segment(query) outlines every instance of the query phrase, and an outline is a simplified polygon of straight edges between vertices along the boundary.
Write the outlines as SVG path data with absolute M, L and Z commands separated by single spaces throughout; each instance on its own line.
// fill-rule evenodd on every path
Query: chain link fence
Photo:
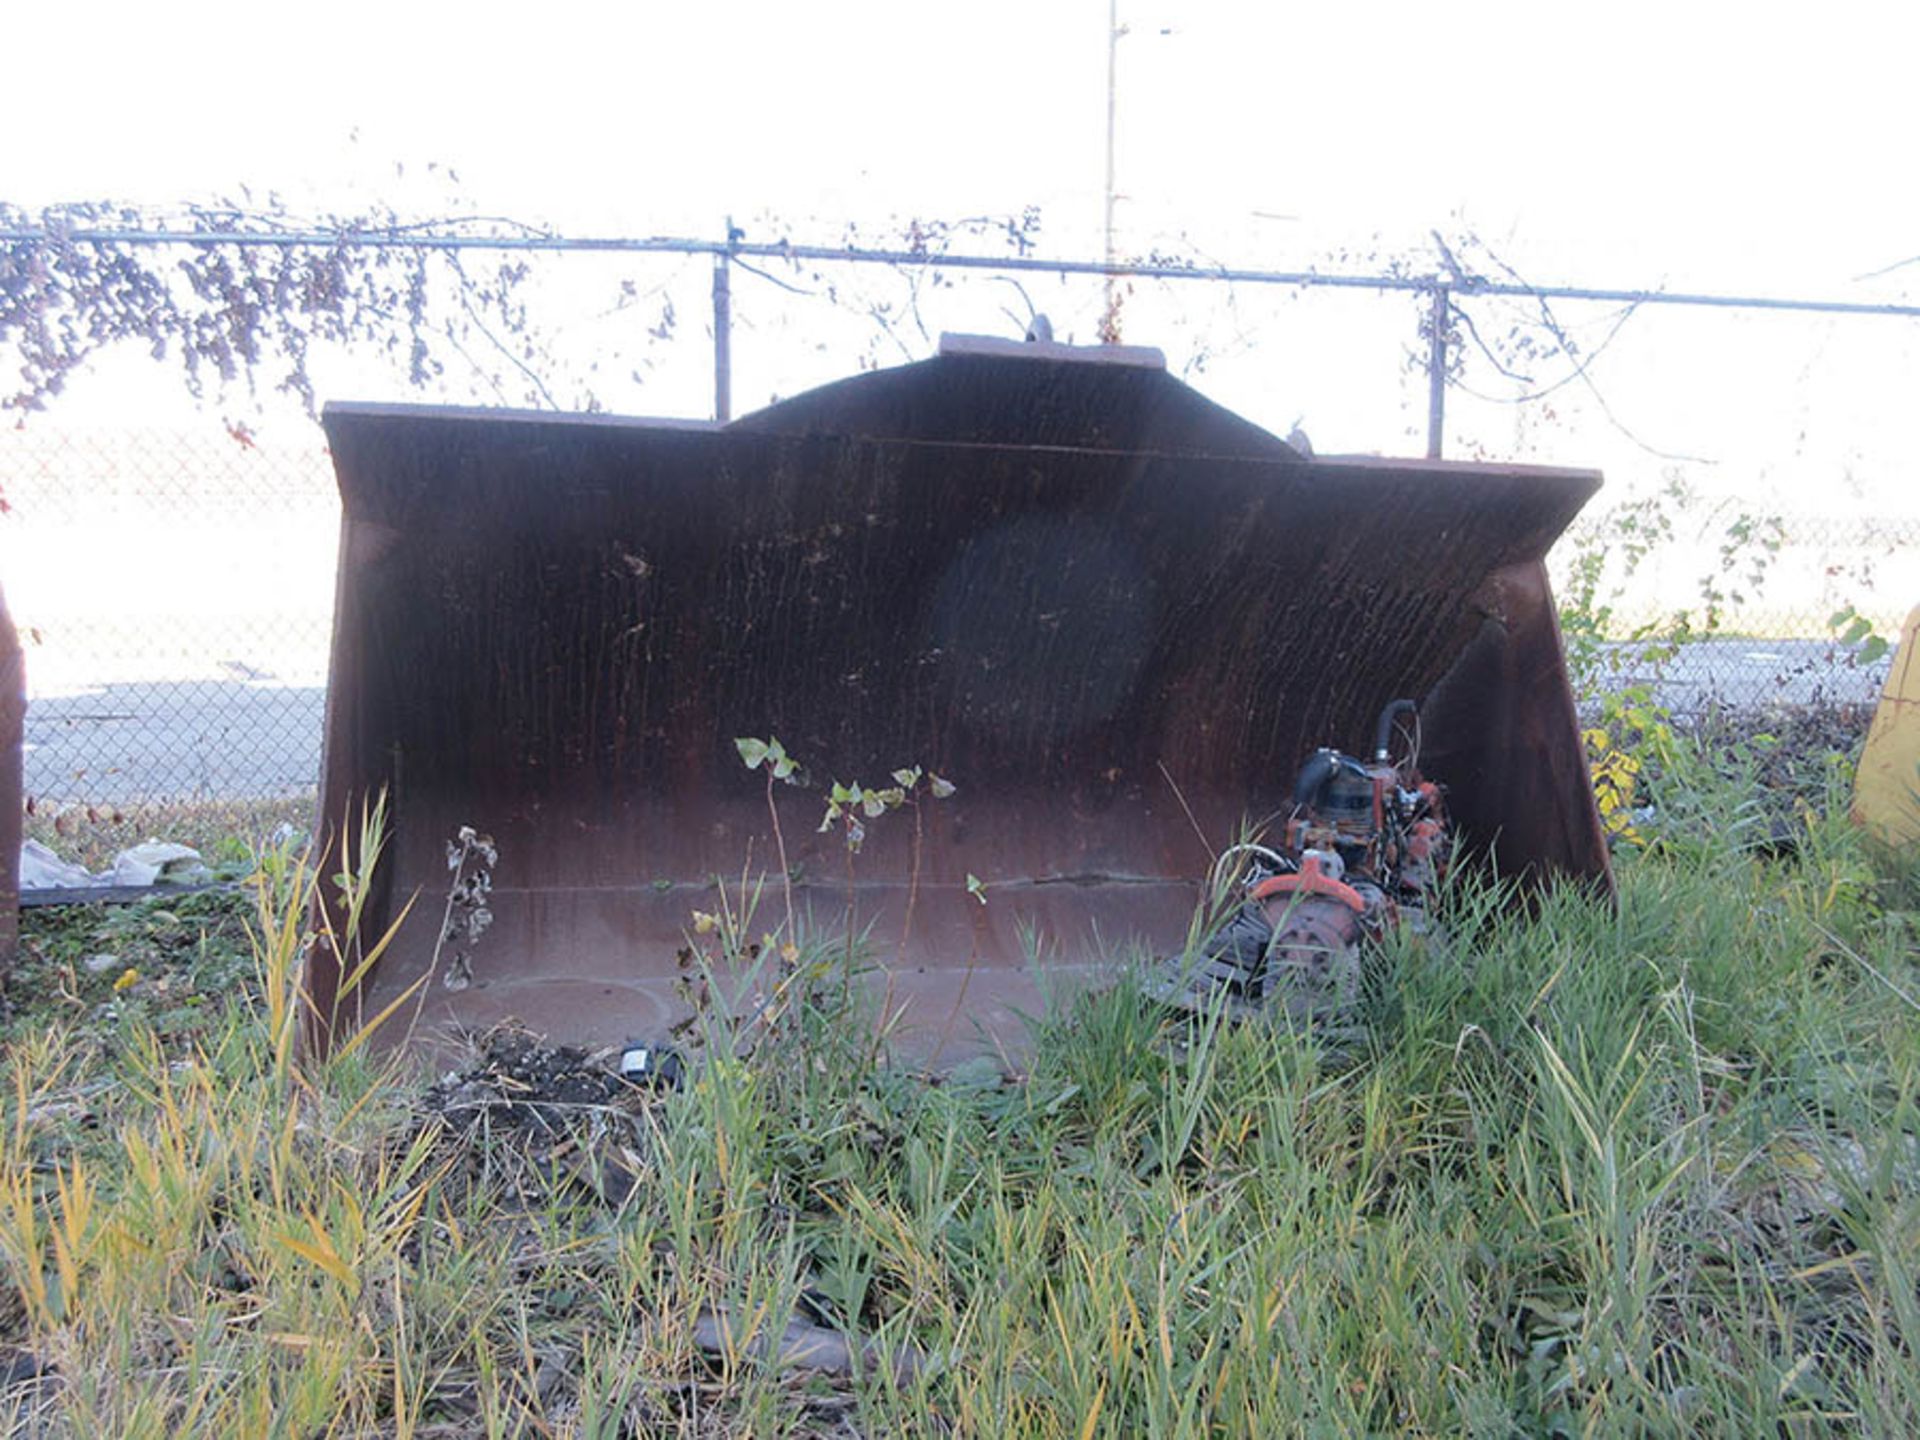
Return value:
M 338 500 L 318 427 L 297 416 L 255 433 L 182 399 L 159 420 L 88 419 L 61 403 L 0 435 L 0 574 L 26 649 L 29 684 L 25 788 L 34 813 L 260 803 L 282 809 L 310 799 L 318 769 L 338 526 Z M 1670 708 L 1872 705 L 1888 660 L 1835 638 L 1832 616 L 1851 610 L 1888 640 L 1920 593 L 1920 516 L 1874 516 L 1857 495 L 1851 511 L 1769 510 L 1765 502 L 1674 500 L 1652 510 L 1629 480 L 1627 512 L 1601 502 L 1553 557 L 1562 597 L 1582 596 L 1584 628 L 1570 625 L 1577 679 L 1590 686 L 1648 684 Z M 1284 337 L 1287 315 L 1335 305 L 1349 340 L 1337 386 L 1386 452 L 1416 453 L 1429 410 L 1425 341 L 1407 296 L 1263 290 L 1253 304 L 1225 281 L 1183 289 L 1204 303 L 1165 311 L 1166 333 L 1198 336 L 1169 357 L 1182 378 L 1283 434 L 1291 418 L 1261 388 L 1260 356 Z M 823 286 L 808 304 L 830 306 L 831 325 L 800 320 L 749 293 L 731 296 L 743 395 L 757 401 L 856 369 L 927 353 L 939 328 L 999 328 L 1011 295 L 1067 313 L 1098 313 L 1098 279 L 1025 275 L 1017 287 L 989 274 L 929 287 L 923 275 L 900 297 Z M 1595 433 L 1568 419 L 1543 443 L 1487 405 L 1475 412 L 1470 368 L 1458 394 L 1461 453 L 1478 458 L 1579 462 Z M 671 256 L 656 288 L 634 287 L 656 339 L 702 309 L 706 261 Z M 676 372 L 674 409 L 687 413 L 685 371 L 706 375 L 715 332 L 659 341 L 632 374 Z M 1635 632 L 1668 633 L 1677 612 L 1690 615 L 1694 638 L 1654 661 Z M 1153 340 L 1155 294 L 1133 296 L 1131 339 Z M 1299 347 L 1285 347 L 1287 383 L 1303 394 L 1315 381 Z M 1349 311 L 1378 321 L 1396 303 L 1408 313 L 1353 340 Z M 397 399 L 474 399 L 471 395 L 400 393 Z M 1387 362 L 1368 371 L 1354 356 L 1379 351 Z M 1622 477 L 1603 455 L 1613 490 Z
M 1577 571 L 1608 539 L 1618 513 L 1604 509 L 1582 521 L 1550 558 L 1563 602 L 1570 665 L 1577 687 L 1591 696 L 1609 690 L 1644 689 L 1669 711 L 1693 717 L 1710 710 L 1872 708 L 1891 667 L 1891 649 L 1908 607 L 1920 602 L 1920 516 L 1865 518 L 1812 514 L 1698 514 L 1698 505 L 1686 505 L 1644 553 L 1613 554 L 1612 572 L 1584 608 Z
M 235 440 L 220 428 L 66 427 L 45 424 L 0 433 L 0 469 L 11 510 L 0 522 L 0 568 L 27 658 L 29 699 L 23 776 L 30 806 L 120 810 L 149 804 L 298 798 L 315 785 L 326 677 L 338 504 L 330 464 L 319 444 L 273 448 Z

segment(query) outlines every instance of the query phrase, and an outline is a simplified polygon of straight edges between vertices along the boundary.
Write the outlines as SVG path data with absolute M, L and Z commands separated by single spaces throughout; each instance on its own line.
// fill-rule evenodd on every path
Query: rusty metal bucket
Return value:
M 498 839 L 492 927 L 475 950 L 468 988 L 424 987 L 418 1034 L 515 1018 L 556 1037 L 592 1045 L 660 1035 L 686 1012 L 677 983 L 692 912 L 714 910 L 714 877 L 769 876 L 756 931 L 783 917 L 762 777 L 743 768 L 735 737 L 778 737 L 813 781 L 777 792 L 798 910 L 817 932 L 841 927 L 850 898 L 902 1021 L 896 1051 L 913 1060 L 946 1060 L 1014 1036 L 1048 978 L 1081 976 L 1138 946 L 1163 952 L 1183 941 L 1213 847 L 1285 807 L 1299 762 L 1318 745 L 1361 745 L 1390 697 L 1427 697 L 1423 768 L 1447 786 L 1463 829 L 1505 871 L 1609 881 L 1542 557 L 1600 481 L 1592 472 L 1363 460 L 1310 460 L 1166 374 L 1155 353 L 964 341 L 931 360 L 822 387 L 727 426 L 376 406 L 331 406 L 325 416 L 345 508 L 323 767 L 322 814 L 334 822 L 371 791 L 390 795 L 393 847 L 366 928 L 378 932 L 416 892 L 422 899 L 358 1003 L 376 1012 L 423 974 L 439 931 L 449 838 L 469 824 Z M 816 833 L 830 780 L 875 784 L 911 765 L 930 766 L 959 787 L 949 800 L 876 821 L 851 868 L 840 836 Z M 338 975 L 324 954 L 309 969 L 319 1012 L 333 1014 Z M 912 934 L 901 935 L 918 851 Z

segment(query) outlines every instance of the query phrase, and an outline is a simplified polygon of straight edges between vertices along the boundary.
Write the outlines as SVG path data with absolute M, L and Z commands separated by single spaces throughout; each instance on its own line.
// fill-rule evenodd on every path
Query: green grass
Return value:
M 283 871 L 243 902 L 262 946 L 243 950 L 233 901 L 32 921 L 0 1087 L 0 1357 L 17 1356 L 3 1415 L 24 1434 L 643 1435 L 1920 1434 L 1920 1013 L 1914 925 L 1843 826 L 1806 811 L 1795 850 L 1746 848 L 1737 787 L 1726 786 L 1652 851 L 1621 856 L 1618 908 L 1560 894 L 1517 916 L 1468 885 L 1451 896 L 1447 949 L 1399 941 L 1374 966 L 1365 1049 L 1336 1057 L 1296 1034 L 1166 1022 L 1125 984 L 1047 1018 L 1025 1077 L 934 1082 L 877 1066 L 834 973 L 790 999 L 744 1060 L 716 1017 L 682 1092 L 583 1110 L 564 1138 L 458 1121 L 356 1054 L 321 1068 L 287 1058 L 281 989 L 296 934 L 280 925 L 299 885 Z M 811 1309 L 870 1341 L 851 1376 L 814 1376 L 760 1360 L 805 1292 Z M 613 1208 L 557 1160 L 617 1144 L 639 1183 Z M 132 934 L 151 944 L 126 988 L 82 961 Z M 701 1316 L 723 1316 L 731 1350 L 710 1358 L 694 1339 Z

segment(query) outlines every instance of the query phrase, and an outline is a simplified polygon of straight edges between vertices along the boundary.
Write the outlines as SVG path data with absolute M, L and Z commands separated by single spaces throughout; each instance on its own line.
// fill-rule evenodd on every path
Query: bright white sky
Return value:
M 426 205 L 446 192 L 397 180 L 394 166 L 452 165 L 475 206 L 569 229 L 642 233 L 715 230 L 723 214 L 774 213 L 836 233 L 841 219 L 1045 209 L 1052 249 L 1096 249 L 1104 160 L 1107 0 L 875 0 L 507 6 L 348 1 L 303 7 L 145 2 L 10 6 L 0 193 L 19 204 L 102 196 L 160 202 L 232 192 L 240 181 L 345 210 L 373 200 Z M 1893 296 L 1853 278 L 1920 250 L 1920 188 L 1912 184 L 1913 71 L 1920 7 L 1902 0 L 1823 3 L 1284 3 L 1280 0 L 1121 0 L 1119 168 L 1127 242 L 1183 232 L 1226 259 L 1286 267 L 1371 238 L 1418 245 L 1430 226 L 1466 223 L 1504 241 L 1540 279 Z
M 463 207 L 581 233 L 714 235 L 732 214 L 752 237 L 838 240 L 850 220 L 878 239 L 891 218 L 948 219 L 1042 207 L 1042 252 L 1087 257 L 1101 251 L 1109 0 L 815 0 L 489 6 L 343 0 L 319 5 L 107 3 L 15 5 L 5 28 L 13 62 L 0 95 L 0 198 L 31 206 L 84 197 L 168 203 L 276 190 L 297 210 L 438 215 Z M 1430 269 L 1429 230 L 1479 231 L 1531 280 L 1888 300 L 1920 298 L 1920 264 L 1861 279 L 1920 251 L 1920 187 L 1911 180 L 1920 3 L 1841 0 L 1814 6 L 1621 0 L 1603 5 L 1120 0 L 1117 137 L 1121 252 L 1161 249 L 1251 266 L 1371 269 L 1395 255 Z M 1920 324 L 1752 320 L 1642 312 L 1596 374 L 1643 449 L 1571 390 L 1555 412 L 1454 399 L 1449 452 L 1601 464 L 1630 489 L 1658 478 L 1666 453 L 1707 457 L 1710 483 L 1908 491 L 1920 440 L 1906 434 Z M 1232 332 L 1196 384 L 1282 432 L 1300 414 L 1323 449 L 1416 450 L 1423 405 L 1405 371 L 1411 328 L 1404 303 L 1311 297 L 1292 312 L 1243 296 L 1233 314 L 1190 287 L 1126 334 L 1182 358 L 1182 334 Z M 845 332 L 818 336 L 817 376 L 755 372 L 773 342 L 753 325 L 778 295 L 745 296 L 736 408 L 850 368 Z M 697 331 L 684 331 L 635 409 L 699 414 L 709 382 Z M 1609 318 L 1593 308 L 1565 312 L 1591 344 Z M 1091 339 L 1085 295 L 1062 338 Z M 575 341 L 593 353 L 612 342 L 583 324 Z

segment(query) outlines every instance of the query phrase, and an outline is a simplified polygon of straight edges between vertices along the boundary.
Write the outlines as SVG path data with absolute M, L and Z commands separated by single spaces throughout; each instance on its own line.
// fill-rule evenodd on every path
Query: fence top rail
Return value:
M 1445 292 L 1454 297 L 1486 296 L 1920 319 L 1920 305 L 1654 289 L 1514 283 L 1459 273 L 1405 274 L 1274 270 L 1204 264 L 1113 262 L 1016 254 L 1001 256 L 904 249 L 863 248 L 664 236 L 481 235 L 427 230 L 201 230 L 29 227 L 0 229 L 0 244 L 40 244 L 238 246 L 282 249 L 335 248 L 709 255 L 719 258 L 798 261 L 1176 280 L 1425 293 Z

